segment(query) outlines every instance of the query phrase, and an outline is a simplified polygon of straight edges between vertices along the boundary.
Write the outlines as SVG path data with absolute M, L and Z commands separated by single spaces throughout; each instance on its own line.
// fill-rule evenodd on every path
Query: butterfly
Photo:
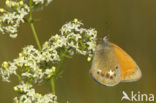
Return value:
M 91 77 L 99 83 L 106 86 L 114 86 L 121 82 L 130 82 L 139 80 L 141 78 L 142 74 L 140 69 L 136 63 L 132 58 L 132 57 L 128 55 L 125 51 L 115 44 L 110 42 L 107 36 L 105 36 L 102 41 L 101 40 L 99 44 L 97 44 L 93 59 L 92 64 L 90 71 L 90 73 Z

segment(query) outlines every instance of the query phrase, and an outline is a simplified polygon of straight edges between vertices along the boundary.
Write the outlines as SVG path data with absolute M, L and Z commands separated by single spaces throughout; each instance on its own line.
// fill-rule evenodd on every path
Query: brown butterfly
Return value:
M 96 49 L 92 63 L 92 67 L 91 68 L 90 73 L 93 78 L 94 79 L 99 83 L 103 85 L 109 86 L 113 86 L 118 84 L 120 81 L 123 82 L 130 82 L 138 80 L 142 75 L 141 71 L 138 66 L 132 58 L 122 49 L 118 46 L 108 41 L 108 37 L 106 35 L 101 42 L 97 45 Z

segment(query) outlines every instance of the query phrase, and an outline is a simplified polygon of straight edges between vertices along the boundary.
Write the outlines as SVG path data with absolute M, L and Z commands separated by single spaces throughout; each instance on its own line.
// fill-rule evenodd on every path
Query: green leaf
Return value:
M 55 75 L 55 78 L 57 79 L 62 76 L 62 75 L 64 71 L 63 70 L 59 72 Z

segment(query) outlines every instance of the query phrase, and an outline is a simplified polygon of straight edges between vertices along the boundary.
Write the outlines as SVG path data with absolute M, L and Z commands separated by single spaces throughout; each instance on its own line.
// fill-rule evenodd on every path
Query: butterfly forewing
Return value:
M 118 58 L 119 64 L 120 62 L 121 72 L 121 80 L 124 81 L 130 82 L 131 81 L 135 81 L 141 78 L 142 74 L 140 69 L 134 60 L 122 49 L 118 46 L 114 44 L 111 45 L 115 48 L 114 49 L 115 53 Z

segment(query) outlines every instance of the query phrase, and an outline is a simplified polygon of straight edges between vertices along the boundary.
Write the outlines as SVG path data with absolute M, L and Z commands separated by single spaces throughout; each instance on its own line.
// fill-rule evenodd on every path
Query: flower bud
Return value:
M 5 4 L 9 7 L 11 6 L 10 3 L 10 1 L 8 0 L 6 0 Z
M 45 45 L 48 45 L 48 42 L 46 40 Z
M 56 71 L 56 67 L 53 66 L 52 69 L 54 73 Z
M 6 68 L 10 65 L 7 64 L 9 63 L 5 61 L 2 63 L 2 67 Z
M 14 91 L 18 91 L 18 89 L 15 85 L 14 90 Z
M 16 4 L 15 2 L 11 2 L 13 3 L 10 5 L 14 7 Z
M 55 40 L 57 40 L 59 35 L 57 33 L 55 36 Z
M 22 1 L 19 2 L 20 5 L 24 5 L 24 2 Z
M 91 57 L 88 57 L 87 60 L 89 63 L 91 61 Z
M 22 57 L 22 53 L 19 53 L 19 57 Z
M 42 69 L 38 69 L 39 72 L 42 72 Z
M 1 13 L 5 12 L 5 9 L 1 8 L 0 7 L 0 11 Z
M 26 64 L 25 62 L 24 66 L 28 66 L 27 62 Z
M 76 17 L 73 22 L 76 23 L 78 23 L 78 19 Z
M 24 51 L 24 55 L 28 54 L 27 53 L 27 51 Z

